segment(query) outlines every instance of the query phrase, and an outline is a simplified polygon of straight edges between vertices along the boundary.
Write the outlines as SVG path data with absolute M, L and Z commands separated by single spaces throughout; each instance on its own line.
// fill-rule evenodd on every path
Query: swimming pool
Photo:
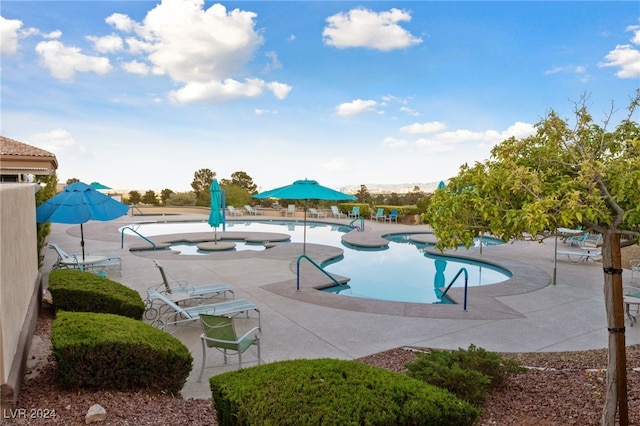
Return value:
M 323 266 L 326 271 L 349 277 L 348 288 L 327 289 L 343 296 L 405 302 L 428 303 L 447 303 L 447 298 L 441 299 L 441 287 L 447 286 L 460 268 L 466 268 L 469 276 L 468 286 L 479 286 L 493 284 L 509 279 L 512 275 L 502 268 L 478 262 L 431 255 L 425 252 L 428 245 L 411 242 L 407 234 L 386 237 L 389 241 L 388 248 L 372 250 L 355 247 L 343 244 L 340 237 L 343 233 L 351 231 L 350 227 L 344 225 L 313 222 L 307 222 L 307 243 L 320 244 L 342 248 L 345 252 L 339 261 L 333 261 Z M 298 221 L 227 221 L 225 231 L 264 232 L 288 234 L 291 242 L 302 242 L 304 234 L 303 223 Z M 212 228 L 205 222 L 140 223 L 136 231 L 145 236 L 202 232 L 212 232 Z M 464 286 L 464 280 L 459 278 L 453 286 L 457 287 Z

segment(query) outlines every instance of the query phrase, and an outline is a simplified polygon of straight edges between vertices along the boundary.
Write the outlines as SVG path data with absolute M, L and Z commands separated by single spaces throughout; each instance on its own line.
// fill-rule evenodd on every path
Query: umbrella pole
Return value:
M 82 223 L 80 224 L 81 230 L 81 241 L 82 257 L 83 263 L 85 260 L 85 255 L 84 242 L 83 229 L 83 225 Z
M 307 212 L 307 199 L 305 199 L 304 208 L 304 217 L 303 240 L 303 254 L 307 255 L 306 254 L 306 240 Z

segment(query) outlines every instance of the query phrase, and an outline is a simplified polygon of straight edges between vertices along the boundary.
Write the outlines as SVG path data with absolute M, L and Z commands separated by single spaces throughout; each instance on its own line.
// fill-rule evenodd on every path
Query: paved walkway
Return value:
M 591 262 L 573 264 L 563 255 L 557 260 L 557 285 L 551 285 L 554 247 L 552 239 L 545 243 L 519 242 L 498 246 L 455 253 L 469 255 L 507 267 L 514 273 L 514 278 L 504 283 L 470 289 L 467 312 L 459 305 L 430 305 L 364 300 L 328 294 L 312 289 L 325 278 L 303 267 L 302 290 L 296 293 L 295 261 L 301 252 L 301 244 L 289 243 L 263 251 L 218 252 L 207 256 L 184 256 L 163 252 L 132 253 L 127 249 L 141 243 L 139 238 L 125 236 L 123 250 L 118 227 L 142 220 L 208 220 L 202 213 L 174 216 L 124 217 L 110 222 L 91 222 L 84 225 L 85 248 L 88 254 L 118 253 L 122 258 L 121 272 L 109 270 L 110 278 L 138 291 L 144 298 L 148 287 L 161 282 L 159 273 L 152 260 L 159 259 L 168 273 L 175 279 L 187 279 L 191 285 L 219 282 L 227 283 L 235 289 L 235 297 L 248 299 L 259 305 L 262 322 L 262 362 L 270 362 L 289 359 L 329 357 L 343 359 L 354 359 L 401 346 L 419 346 L 449 349 L 466 348 L 471 344 L 493 351 L 515 352 L 580 350 L 605 348 L 608 341 L 603 294 L 603 274 L 600 263 Z M 197 383 L 201 359 L 199 324 L 179 327 L 173 334 L 189 347 L 194 357 L 194 367 L 182 392 L 185 398 L 209 398 L 208 380 Z M 377 223 L 366 220 L 366 232 L 353 232 L 346 238 L 372 244 L 383 234 L 391 232 L 425 232 L 429 227 Z M 80 226 L 53 224 L 49 240 L 68 252 L 79 252 Z M 222 354 L 209 349 L 205 377 L 235 368 L 223 365 Z M 335 256 L 335 248 L 307 243 L 307 255 L 318 261 Z M 630 327 L 627 321 L 626 344 L 640 344 L 640 326 Z M 47 250 L 43 270 L 48 272 L 56 257 L 54 250 Z M 255 352 L 252 348 L 244 357 L 246 365 L 255 365 Z M 252 320 L 240 320 L 240 328 L 253 326 Z M 630 271 L 625 270 L 623 276 L 625 283 L 630 279 Z M 452 296 L 460 297 L 459 291 Z

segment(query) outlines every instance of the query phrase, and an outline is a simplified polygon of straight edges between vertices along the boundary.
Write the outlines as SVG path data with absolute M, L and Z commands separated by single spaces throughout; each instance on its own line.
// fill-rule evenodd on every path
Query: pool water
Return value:
M 404 302 L 429 303 L 451 303 L 448 299 L 440 297 L 442 292 L 441 288 L 446 287 L 462 267 L 468 271 L 468 286 L 489 285 L 504 281 L 511 277 L 509 272 L 498 267 L 482 263 L 440 256 L 432 256 L 425 252 L 428 245 L 411 242 L 406 234 L 395 236 L 388 236 L 389 244 L 388 248 L 375 250 L 359 248 L 343 244 L 340 237 L 343 233 L 351 231 L 350 227 L 342 225 L 313 222 L 307 222 L 306 242 L 339 247 L 345 251 L 343 257 L 338 261 L 332 261 L 322 267 L 328 272 L 337 274 L 351 278 L 347 286 L 326 290 L 345 296 Z M 228 221 L 226 225 L 226 231 L 269 232 L 288 234 L 291 242 L 302 242 L 304 237 L 303 223 L 292 221 Z M 145 236 L 163 235 L 176 233 L 213 232 L 212 228 L 205 222 L 181 223 L 153 223 L 136 225 L 136 231 Z M 176 243 L 171 249 L 183 251 L 183 254 L 199 254 L 196 245 Z M 262 250 L 263 246 L 236 241 L 236 250 L 248 249 Z M 464 274 L 453 283 L 453 287 L 464 287 Z M 495 244 L 495 241 L 483 241 L 483 244 Z M 182 248 L 176 248 L 178 244 L 182 244 Z M 218 227 L 218 233 L 223 232 Z

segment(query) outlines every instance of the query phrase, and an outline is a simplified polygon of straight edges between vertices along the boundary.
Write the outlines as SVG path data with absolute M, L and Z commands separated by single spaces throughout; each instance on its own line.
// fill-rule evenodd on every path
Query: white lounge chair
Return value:
M 295 217 L 296 209 L 296 208 L 295 204 L 289 204 L 288 207 L 284 212 L 285 217 L 291 215 L 291 217 Z
M 318 209 L 313 208 L 309 208 L 308 210 L 312 217 L 321 218 L 326 218 L 326 213 L 316 210 Z
M 251 206 L 249 205 L 245 205 L 244 207 L 247 212 L 251 215 L 262 215 L 262 212 L 255 209 Z
M 219 315 L 233 316 L 245 312 L 248 319 L 250 310 L 252 310 L 258 313 L 258 327 L 261 328 L 260 313 L 258 307 L 247 299 L 237 299 L 211 304 L 207 304 L 183 307 L 174 302 L 164 294 L 152 289 L 147 289 L 148 299 L 162 304 L 158 318 L 151 324 L 166 331 L 169 326 L 192 322 L 198 320 L 200 314 Z
M 331 206 L 331 210 L 334 217 L 339 219 L 341 218 L 345 218 L 348 216 L 344 213 L 340 212 L 340 211 L 337 206 Z
M 238 210 L 236 210 L 234 206 L 227 206 L 227 210 L 228 210 L 231 216 L 243 216 L 243 215 L 242 211 Z
M 235 295 L 234 292 L 229 285 L 221 283 L 216 283 L 193 286 L 189 285 L 188 281 L 183 279 L 177 280 L 169 280 L 163 266 L 158 261 L 154 260 L 154 264 L 158 269 L 161 275 L 162 283 L 153 287 L 153 289 L 165 294 L 168 298 L 177 303 L 183 301 L 193 299 L 202 299 L 221 295 L 227 298 L 227 293 L 231 293 L 231 299 L 234 299 Z
M 101 255 L 85 255 L 84 258 L 78 254 L 68 254 L 61 249 L 56 243 L 48 243 L 49 247 L 57 253 L 58 258 L 52 267 L 52 269 L 77 269 L 81 270 L 104 269 L 111 267 L 115 267 L 119 270 L 121 267 L 121 257 L 115 254 Z

